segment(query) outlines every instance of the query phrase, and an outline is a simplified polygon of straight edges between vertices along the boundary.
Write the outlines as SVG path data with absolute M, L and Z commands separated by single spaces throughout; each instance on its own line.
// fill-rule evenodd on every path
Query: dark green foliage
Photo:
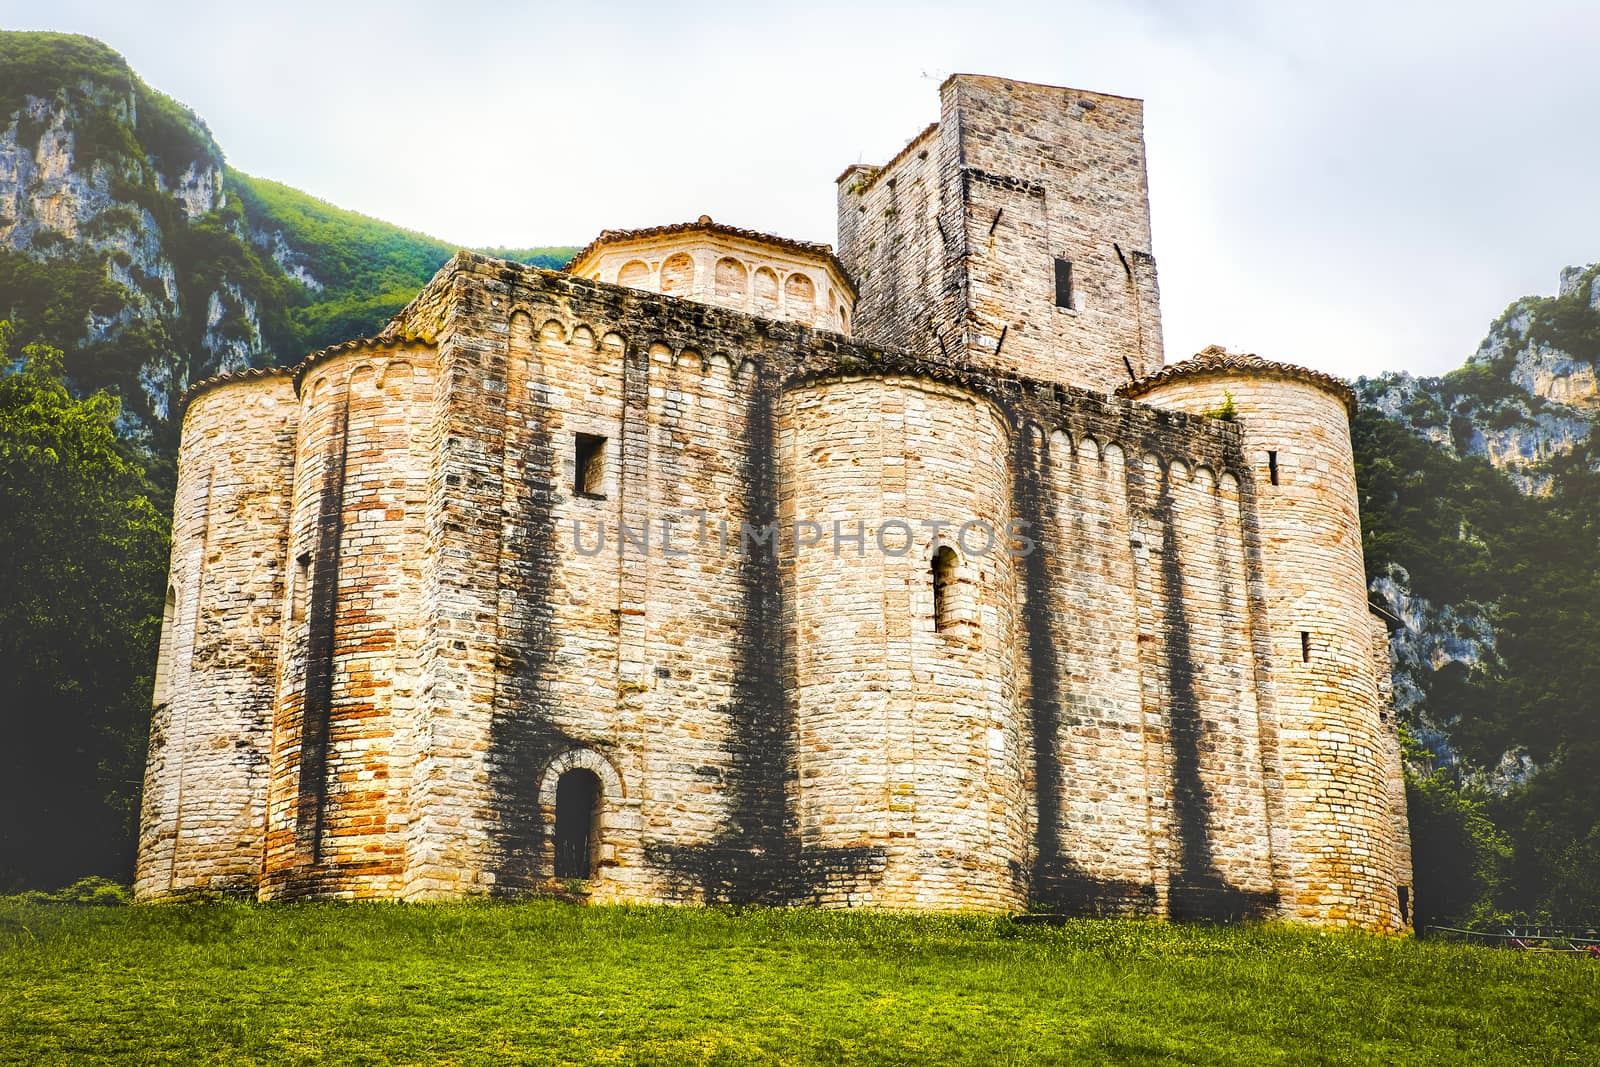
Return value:
M 1510 886 L 1513 848 L 1508 837 L 1487 815 L 1483 800 L 1461 790 L 1459 784 L 1443 771 L 1426 778 L 1414 778 L 1408 782 L 1407 799 L 1412 838 L 1416 907 L 1414 919 L 1418 930 L 1433 925 L 1487 925 L 1501 917 Z
M 126 878 L 131 870 L 133 833 L 168 552 L 168 508 L 112 429 L 119 404 L 104 392 L 75 400 L 61 383 L 61 353 L 42 346 L 28 347 L 20 370 L 0 379 L 0 578 L 0 809 L 0 886 L 59 884 L 88 872 Z M 12 363 L 9 324 L 0 323 L 0 366 Z
M 115 161 L 119 157 L 138 159 L 148 152 L 174 175 L 192 163 L 220 164 L 222 155 L 204 124 L 193 112 L 148 86 L 131 71 L 123 57 L 96 39 L 71 34 L 0 32 L 0 117 L 18 111 L 27 96 L 51 100 L 87 102 L 84 124 L 75 131 L 80 163 L 86 166 L 96 161 Z M 115 107 L 126 102 L 133 104 L 137 125 L 129 126 Z M 90 98 L 91 91 L 100 94 L 100 99 Z
M 223 203 L 206 216 L 188 220 L 156 177 L 176 186 L 189 166 L 223 166 L 222 153 L 201 121 L 181 105 L 144 84 L 120 56 L 96 40 L 72 35 L 0 32 L 0 118 L 18 114 L 23 145 L 31 150 L 45 126 L 19 113 L 30 95 L 68 113 L 76 167 L 90 174 L 102 166 L 115 205 L 83 224 L 83 237 L 102 241 L 124 232 L 139 238 L 152 229 L 176 274 L 179 295 L 175 310 L 159 279 L 136 273 L 133 285 L 154 302 L 155 315 L 115 329 L 109 339 L 89 344 L 88 315 L 109 318 L 135 297 L 107 277 L 108 258 L 128 270 L 134 261 L 126 252 L 91 253 L 59 232 L 37 232 L 29 254 L 0 250 L 0 314 L 8 313 L 23 333 L 69 351 L 68 371 L 79 390 L 110 389 L 151 430 L 159 445 L 175 436 L 137 380 L 155 339 L 165 346 L 155 363 L 169 370 L 168 411 L 185 384 L 218 373 L 207 335 L 254 341 L 247 302 L 260 322 L 260 363 L 294 363 L 312 349 L 376 332 L 413 297 L 455 250 L 445 242 L 326 204 L 294 189 L 223 168 Z M 321 285 L 310 288 L 287 274 L 271 254 L 276 234 L 289 246 L 295 263 Z M 544 266 L 566 261 L 573 248 L 531 248 L 500 253 Z M 214 294 L 221 300 L 222 321 L 208 325 L 207 314 Z
M 1503 577 L 1491 544 L 1462 534 L 1469 530 L 1505 531 L 1528 503 L 1513 485 L 1480 456 L 1457 457 L 1368 407 L 1360 407 L 1352 424 L 1368 574 L 1382 574 L 1389 563 L 1398 563 L 1410 573 L 1413 591 L 1438 603 L 1493 600 L 1503 587 Z
M 288 316 L 293 328 L 293 359 L 321 347 L 377 332 L 388 318 L 405 306 L 457 249 L 454 245 L 335 206 L 279 183 L 229 170 L 226 178 L 228 187 L 238 194 L 250 230 L 268 239 L 276 231 L 296 254 L 297 264 L 323 285 L 320 290 L 302 290 L 289 304 Z M 549 248 L 487 250 L 489 254 L 541 266 L 563 265 L 577 249 L 559 247 Z
M 0 883 L 53 884 L 86 872 L 126 870 L 132 847 L 130 815 L 138 805 L 141 732 L 145 728 L 165 558 L 165 515 L 175 479 L 176 403 L 185 385 L 218 372 L 215 342 L 251 339 L 260 330 L 259 363 L 293 363 L 314 348 L 375 332 L 419 290 L 455 250 L 445 242 L 334 207 L 284 186 L 223 169 L 223 199 L 211 213 L 187 219 L 170 190 L 190 166 L 223 167 L 223 156 L 203 123 L 186 108 L 144 84 L 114 51 L 93 39 L 65 34 L 0 32 L 0 129 L 16 118 L 21 147 L 33 152 L 48 125 L 65 124 L 77 169 L 107 187 L 114 204 L 83 223 L 80 239 L 41 229 L 26 249 L 0 249 L 0 316 L 16 324 L 18 337 L 60 349 L 2 385 L 20 413 L 45 403 L 65 419 L 60 433 L 107 433 L 120 403 L 129 442 L 97 441 L 94 452 L 61 467 L 59 494 L 46 492 L 47 469 L 13 465 L 1 516 L 13 581 L 4 592 L 4 655 L 0 711 L 32 730 L 3 744 Z M 93 252 L 87 242 L 126 240 L 156 242 L 176 277 L 176 298 L 124 248 Z M 276 234 L 322 288 L 293 279 L 272 256 Z M 501 254 L 547 265 L 566 261 L 573 249 L 536 247 Z M 135 500 L 159 499 L 153 526 L 125 515 Z M 2 433 L 49 434 L 12 412 Z M 44 103 L 45 119 L 24 113 L 29 96 Z M 130 292 L 110 276 L 113 265 L 131 277 Z M 119 521 L 129 527 L 115 544 L 110 529 Z M 213 298 L 219 303 L 219 321 L 207 322 Z M 137 444 L 137 461 L 117 450 Z
M 1531 303 L 1534 310 L 1527 336 L 1533 343 L 1564 352 L 1573 358 L 1593 363 L 1600 362 L 1600 312 L 1590 305 L 1590 288 L 1600 272 L 1600 268 L 1591 268 L 1580 277 L 1565 296 Z
M 101 876 L 86 876 L 67 886 L 53 891 L 28 890 L 16 895 L 14 899 L 23 904 L 43 905 L 48 904 L 62 905 L 113 906 L 124 906 L 133 903 L 132 893 L 127 885 Z
M 286 301 L 294 349 L 283 356 L 290 362 L 316 348 L 376 332 L 390 316 L 403 307 L 448 259 L 455 249 L 447 243 L 339 208 L 275 182 L 251 177 L 230 169 L 226 173 L 227 186 L 237 194 L 249 229 L 267 237 L 277 231 L 298 255 L 301 266 L 324 287 L 312 292 L 297 284 L 294 299 Z
M 1593 1064 L 1600 1025 L 1600 964 L 1566 957 L 1266 925 L 1202 927 L 1122 920 L 1080 920 L 1058 927 L 1020 925 L 998 917 L 949 917 L 799 910 L 582 907 L 545 902 L 503 906 L 181 904 L 126 908 L 0 902 L 0 1060 L 31 1063 L 466 1064 L 1031 1064 L 1124 1065 Z
M 526 248 L 509 248 L 496 246 L 477 250 L 484 254 L 498 258 L 552 270 L 564 267 L 580 249 L 566 246 L 557 246 Z
M 1496 657 L 1471 669 L 1451 662 L 1422 679 L 1427 716 L 1448 729 L 1451 744 L 1465 762 L 1457 772 L 1487 774 L 1507 750 L 1524 749 L 1541 767 L 1529 782 L 1497 797 L 1464 793 L 1450 800 L 1446 778 L 1414 784 L 1413 840 L 1417 856 L 1417 908 L 1432 921 L 1459 922 L 1500 911 L 1567 922 L 1600 922 L 1594 888 L 1600 881 L 1600 721 L 1594 696 L 1600 693 L 1600 479 L 1589 444 L 1550 464 L 1552 487 L 1547 496 L 1525 496 L 1481 457 L 1453 455 L 1371 409 L 1363 408 L 1353 423 L 1368 573 L 1381 574 L 1392 561 L 1410 572 L 1413 591 L 1437 604 L 1470 602 L 1494 606 Z M 1485 817 L 1511 842 L 1514 854 L 1508 877 L 1492 884 L 1462 875 L 1463 856 L 1483 852 Z M 1455 380 L 1476 384 L 1477 395 L 1494 394 L 1481 367 Z M 1428 884 L 1449 895 L 1430 901 Z

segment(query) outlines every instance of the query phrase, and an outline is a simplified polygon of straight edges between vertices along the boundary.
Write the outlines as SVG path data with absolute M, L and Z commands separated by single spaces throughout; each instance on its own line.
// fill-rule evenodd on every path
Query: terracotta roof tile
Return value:
M 1117 395 L 1129 398 L 1138 398 L 1166 383 L 1186 378 L 1210 375 L 1243 374 L 1287 378 L 1318 386 L 1338 396 L 1352 415 L 1356 412 L 1357 401 L 1354 391 L 1346 380 L 1323 372 L 1291 364 L 1266 360 L 1250 353 L 1230 353 L 1220 346 L 1212 345 L 1188 359 L 1166 366 L 1157 372 L 1121 386 L 1116 391 Z
M 835 255 L 831 245 L 798 240 L 715 222 L 709 216 L 703 215 L 695 221 L 638 229 L 605 229 L 561 268 L 568 272 L 602 246 L 619 242 L 698 232 L 739 238 L 766 244 L 791 251 L 826 259 L 854 291 L 856 285 Z
M 422 335 L 406 334 L 381 334 L 374 337 L 358 338 L 314 351 L 295 365 L 263 368 L 254 368 L 213 376 L 189 386 L 180 397 L 177 408 L 183 409 L 199 395 L 217 387 L 238 382 L 282 376 L 292 376 L 297 392 L 306 372 L 315 364 L 335 355 L 365 348 L 375 348 L 405 344 L 434 344 L 434 339 Z
M 219 386 L 236 382 L 291 375 L 295 368 L 291 367 L 269 367 L 265 368 L 251 368 L 215 375 L 192 384 L 181 394 L 177 405 L 179 409 L 185 408 L 197 396 Z

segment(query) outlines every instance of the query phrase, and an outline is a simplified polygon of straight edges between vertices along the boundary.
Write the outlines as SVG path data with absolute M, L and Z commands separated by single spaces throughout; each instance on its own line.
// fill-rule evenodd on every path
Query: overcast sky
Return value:
M 389 2 L 385 3 L 0 1 L 0 25 L 90 33 L 122 52 L 146 81 L 192 106 L 207 120 L 234 167 L 298 187 L 337 204 L 468 246 L 582 244 L 602 228 L 652 225 L 710 214 L 722 221 L 804 239 L 834 241 L 834 177 L 851 161 L 883 162 L 938 112 L 937 85 L 951 71 L 988 73 L 1144 98 L 1154 220 L 1169 361 L 1214 342 L 1351 376 L 1397 368 L 1433 374 L 1461 363 L 1505 304 L 1525 293 L 1552 293 L 1562 265 L 1600 260 L 1600 134 L 1600 8 L 1557 0 L 1292 4 L 1155 0 L 1130 3 L 807 3 Z

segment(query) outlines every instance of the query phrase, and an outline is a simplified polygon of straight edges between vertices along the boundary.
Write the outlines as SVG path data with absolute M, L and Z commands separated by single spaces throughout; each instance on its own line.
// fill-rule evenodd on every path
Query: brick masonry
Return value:
M 1141 380 L 1136 400 L 1106 390 L 1160 364 L 1153 272 L 1125 276 L 1108 234 L 1126 235 L 1125 255 L 1149 249 L 1136 102 L 963 77 L 945 86 L 945 116 L 889 169 L 937 171 L 941 131 L 956 123 L 975 167 L 1013 176 L 1057 131 L 1035 109 L 1073 101 L 1068 119 L 1103 131 L 1050 157 L 1104 165 L 1112 187 L 1074 202 L 1107 204 L 1116 221 L 1081 221 L 1072 246 L 1086 297 L 1107 304 L 1048 337 L 1030 327 L 1000 361 L 968 345 L 926 345 L 909 325 L 924 309 L 957 336 L 1010 283 L 923 247 L 934 276 L 953 269 L 967 279 L 951 289 L 908 281 L 892 302 L 863 277 L 852 332 L 865 341 L 748 311 L 749 290 L 671 295 L 459 253 L 380 337 L 316 353 L 296 370 L 206 383 L 185 414 L 167 627 L 146 791 L 137 891 L 144 900 L 209 889 L 297 897 L 434 899 L 535 893 L 557 887 L 561 782 L 583 778 L 597 787 L 582 887 L 591 899 L 1240 916 L 1403 930 L 1398 891 L 1410 882 L 1397 756 L 1364 591 L 1345 398 L 1336 382 L 1237 357 Z M 1047 209 L 1071 167 L 1035 164 Z M 1010 163 L 974 146 L 1022 125 Z M 962 212 L 988 211 L 986 184 Z M 1210 415 L 1232 395 L 1236 422 Z

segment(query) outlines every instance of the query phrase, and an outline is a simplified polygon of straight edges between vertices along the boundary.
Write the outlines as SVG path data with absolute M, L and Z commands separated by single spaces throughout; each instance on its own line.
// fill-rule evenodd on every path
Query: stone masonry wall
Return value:
M 1163 365 L 1158 292 L 1151 241 L 1141 102 L 1125 98 L 970 75 L 954 75 L 941 87 L 942 117 L 883 168 L 852 166 L 839 179 L 839 256 L 858 284 L 857 333 L 866 342 L 930 354 L 962 352 L 971 364 L 1104 391 Z M 1057 306 L 1056 259 L 1071 262 L 1072 295 L 1069 307 Z
M 430 411 L 432 351 L 418 344 L 396 343 L 355 348 L 308 369 L 302 384 L 301 431 L 289 552 L 289 606 L 277 700 L 266 895 L 399 893 L 406 864 L 407 790 L 415 754 L 423 544 L 424 487 L 429 458 L 422 431 Z
M 1401 930 L 1398 887 L 1405 862 L 1398 853 L 1391 783 L 1395 723 L 1386 719 L 1373 657 L 1349 421 L 1343 398 L 1320 386 L 1279 377 L 1211 374 L 1179 378 L 1156 387 L 1145 396 L 1150 403 L 1192 412 L 1216 409 L 1232 397 L 1252 472 L 1260 533 L 1269 654 L 1264 743 L 1281 914 L 1288 918 L 1328 925 L 1357 925 L 1380 930 Z
M 1328 393 L 1232 386 L 1247 420 L 1240 425 L 969 366 L 964 353 L 910 356 L 715 307 L 460 254 L 379 341 L 330 351 L 299 371 L 297 462 L 276 468 L 284 522 L 276 557 L 288 575 L 269 778 L 255 787 L 266 836 L 262 895 L 433 898 L 523 894 L 553 886 L 557 784 L 566 773 L 592 775 L 600 790 L 590 892 L 594 900 L 806 903 L 945 909 L 1022 907 L 1225 917 L 1269 913 L 1393 929 L 1394 813 L 1378 726 L 1364 594 L 1350 603 L 1352 498 Z M 1335 532 L 1302 560 L 1292 518 L 1263 504 L 1251 410 L 1285 421 L 1285 458 L 1306 457 L 1296 509 L 1350 500 L 1307 520 Z M 985 554 L 922 519 L 1019 527 L 1032 552 Z M 1289 605 L 1329 651 L 1282 697 Z M 152 780 L 165 782 L 180 750 L 206 733 L 167 725 L 152 752 Z M 214 442 L 186 439 L 180 500 L 192 500 Z M 833 520 L 861 530 L 868 551 L 832 557 Z M 894 556 L 875 542 L 896 517 L 911 522 L 910 552 Z M 228 419 L 229 388 L 196 399 L 190 418 Z M 942 544 L 956 560 L 935 609 L 934 552 Z M 1214 405 L 1171 385 L 1161 399 L 1200 413 Z M 175 576 L 198 536 L 191 522 L 175 540 Z M 578 435 L 600 458 L 580 479 Z M 145 818 L 155 828 L 168 810 L 158 787 Z M 148 867 L 161 862 L 161 833 L 151 831 Z M 1338 651 L 1360 630 L 1360 663 Z
M 283 581 L 297 410 L 290 378 L 278 374 L 245 378 L 200 396 L 186 412 L 179 458 L 169 593 L 173 609 L 162 632 L 163 684 L 153 719 L 135 886 L 139 899 L 192 891 L 253 891 L 260 877 Z
M 1034 389 L 1017 411 L 1029 424 L 1018 440 L 1019 505 L 1039 531 L 1039 548 L 1027 561 L 1027 656 L 1035 737 L 1056 739 L 1034 752 L 1038 827 L 1032 899 L 1058 909 L 1223 917 L 1270 913 L 1275 901 L 1251 632 L 1259 615 L 1259 567 L 1253 547 L 1237 430 L 1227 423 L 1169 413 L 1057 388 Z
M 784 597 L 792 602 L 800 832 L 809 849 L 882 851 L 885 865 L 873 885 L 851 885 L 841 901 L 884 906 L 1017 908 L 1026 901 L 1028 850 L 1024 723 L 1017 688 L 1019 638 L 1014 561 L 1006 546 L 1011 523 L 1010 438 L 1003 414 L 987 398 L 914 378 L 848 378 L 805 385 L 784 394 L 779 421 L 783 524 L 816 523 L 793 539 Z M 942 593 L 942 620 L 935 616 L 933 555 L 939 546 L 954 554 L 953 577 Z

